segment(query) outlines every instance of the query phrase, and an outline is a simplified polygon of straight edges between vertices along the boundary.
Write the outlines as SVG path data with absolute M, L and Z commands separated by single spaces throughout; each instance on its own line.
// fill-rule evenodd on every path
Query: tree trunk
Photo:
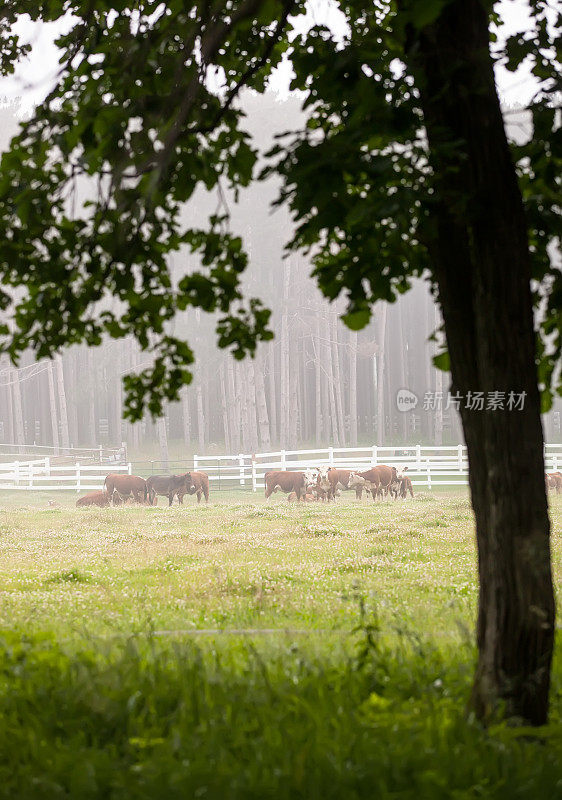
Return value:
M 11 377 L 13 401 L 13 407 L 15 427 L 15 434 L 18 453 L 25 453 L 25 434 L 23 416 L 22 399 L 21 388 L 18 369 L 14 369 L 11 373 Z
M 338 330 L 338 318 L 335 311 L 330 311 L 331 324 L 329 328 L 332 340 L 331 345 L 331 355 L 333 355 L 333 369 L 335 397 L 336 404 L 335 409 L 339 434 L 338 436 L 341 446 L 345 446 L 346 438 L 344 419 L 343 396 L 339 353 Z
M 549 522 L 544 482 L 543 445 L 535 357 L 529 251 L 522 202 L 504 130 L 489 51 L 488 18 L 485 5 L 476 0 L 457 0 L 445 6 L 437 20 L 420 34 L 410 31 L 407 51 L 413 55 L 435 175 L 435 196 L 430 211 L 434 220 L 426 233 L 438 284 L 450 358 L 453 390 L 465 396 L 474 391 L 492 392 L 525 393 L 522 410 L 477 410 L 460 406 L 470 465 L 470 490 L 475 511 L 480 585 L 477 636 L 479 654 L 471 703 L 479 718 L 487 719 L 503 707 L 505 715 L 539 725 L 547 721 L 555 610 L 550 563 Z
M 288 445 L 289 431 L 290 397 L 289 347 L 288 316 L 288 301 L 290 277 L 290 264 L 286 262 L 284 271 L 283 304 L 281 326 L 281 356 L 280 411 L 280 445 L 282 449 L 287 449 Z
M 435 392 L 437 400 L 434 413 L 434 446 L 441 446 L 443 443 L 443 372 L 437 368 L 435 371 Z M 434 308 L 434 326 L 436 330 L 440 326 L 441 322 L 437 305 L 435 303 Z M 437 344 L 434 347 L 434 354 L 437 354 L 438 349 Z
M 241 444 L 240 440 L 241 428 L 241 409 L 240 398 L 236 390 L 233 358 L 229 357 L 227 361 L 227 376 L 228 380 L 227 385 L 228 392 L 230 399 L 230 410 L 232 417 L 232 446 L 235 453 L 240 452 Z
M 225 375 L 226 371 L 226 365 L 223 363 L 219 371 L 220 375 L 221 403 L 223 424 L 225 451 L 227 453 L 231 453 L 231 440 L 229 420 L 226 386 L 226 379 Z
M 269 452 L 271 448 L 271 443 L 269 419 L 266 398 L 264 378 L 264 372 L 265 362 L 263 354 L 260 354 L 256 363 L 255 376 L 255 387 L 257 408 L 258 414 L 259 430 L 261 447 L 265 452 Z
M 181 391 L 181 401 L 182 423 L 182 429 L 184 445 L 189 448 L 191 441 L 191 424 L 189 402 L 188 387 L 184 386 Z
M 322 439 L 322 415 L 323 411 L 322 402 L 322 366 L 321 353 L 322 347 L 320 339 L 320 315 L 317 309 L 315 316 L 316 316 L 315 325 L 315 336 L 313 339 L 314 355 L 315 373 L 315 445 L 318 447 Z
M 96 380 L 96 375 L 94 363 L 94 355 L 91 348 L 86 347 L 83 352 L 85 356 L 88 366 L 88 387 L 87 410 L 88 445 L 93 447 L 97 444 L 96 425 L 95 402 Z M 49 381 L 51 382 L 52 378 L 51 365 L 49 368 Z M 49 389 L 51 388 L 49 383 Z
M 205 434 L 205 420 L 203 402 L 201 380 L 201 373 L 199 372 L 197 381 L 196 390 L 197 419 L 198 423 L 198 442 L 199 452 L 201 455 L 205 454 L 206 441 Z
M 54 362 L 56 370 L 59 405 L 59 409 L 61 425 L 61 436 L 63 449 L 68 451 L 70 447 L 69 432 L 67 409 L 62 356 L 60 354 L 55 356 Z
M 162 469 L 168 472 L 169 468 L 169 460 L 168 441 L 166 421 L 165 415 L 158 418 L 157 424 L 157 428 L 161 463 Z
M 269 356 L 268 360 L 269 368 L 269 375 L 268 382 L 270 403 L 271 444 L 278 444 L 277 430 L 278 425 L 277 408 L 277 404 L 275 362 L 275 348 L 273 343 L 268 346 L 269 350 Z
M 349 338 L 350 345 L 349 348 L 349 402 L 350 424 L 350 445 L 355 447 L 358 443 L 357 408 L 357 341 L 358 337 L 356 331 L 351 331 Z
M 377 435 L 377 445 L 382 446 L 385 441 L 385 420 L 384 397 L 385 384 L 384 380 L 385 368 L 385 347 L 386 331 L 387 303 L 383 302 L 380 306 L 376 322 L 377 322 L 376 342 L 378 347 L 377 354 L 377 400 L 376 413 Z
M 52 432 L 52 437 L 55 457 L 59 455 L 59 431 L 54 379 L 53 368 L 53 362 L 50 360 L 48 367 L 48 379 L 49 395 L 50 413 Z

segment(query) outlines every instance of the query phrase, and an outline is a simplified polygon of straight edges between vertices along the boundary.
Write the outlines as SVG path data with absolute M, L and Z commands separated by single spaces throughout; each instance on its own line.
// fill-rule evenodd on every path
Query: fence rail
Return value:
M 264 487 L 265 472 L 273 469 L 298 470 L 325 465 L 348 469 L 364 470 L 377 464 L 388 463 L 397 467 L 408 467 L 408 473 L 414 486 L 431 488 L 435 486 L 465 486 L 468 482 L 468 459 L 465 445 L 427 447 L 413 445 L 397 447 L 385 447 L 339 448 L 333 447 L 304 450 L 281 450 L 264 453 L 215 456 L 194 455 L 192 460 L 172 462 L 167 471 L 164 466 L 156 468 L 154 462 L 115 464 L 84 464 L 79 462 L 60 466 L 53 465 L 50 458 L 0 463 L 0 490 L 89 491 L 102 488 L 108 472 L 147 475 L 153 473 L 199 470 L 207 473 L 213 490 L 238 489 L 258 491 Z M 562 444 L 546 444 L 545 449 L 545 469 L 550 472 L 562 468 Z

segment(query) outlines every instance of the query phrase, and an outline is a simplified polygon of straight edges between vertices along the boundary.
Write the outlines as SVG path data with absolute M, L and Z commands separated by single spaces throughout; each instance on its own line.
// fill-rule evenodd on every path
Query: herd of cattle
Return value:
M 325 466 L 298 471 L 275 470 L 265 473 L 265 495 L 266 499 L 279 490 L 286 492 L 289 501 L 333 501 L 342 490 L 355 490 L 357 499 L 361 499 L 363 492 L 372 496 L 373 501 L 388 496 L 406 498 L 408 491 L 413 498 L 413 490 L 410 478 L 406 474 L 407 466 L 401 471 L 386 465 L 379 465 L 363 471 L 342 469 Z M 186 494 L 196 494 L 198 504 L 204 496 L 206 503 L 209 499 L 209 478 L 205 472 L 193 471 L 181 475 L 161 476 L 151 476 L 146 479 L 139 476 L 111 473 L 106 477 L 103 490 L 89 493 L 77 501 L 76 506 L 98 506 L 121 505 L 129 501 L 146 505 L 156 505 L 158 495 L 167 497 L 171 507 L 175 496 L 181 505 Z M 560 481 L 562 487 L 562 475 Z
M 279 471 L 272 471 L 265 474 L 265 498 L 270 497 L 273 492 L 280 490 L 288 494 L 288 501 L 327 501 L 334 500 L 341 490 L 355 489 L 357 499 L 361 499 L 363 492 L 370 493 L 374 501 L 390 494 L 395 500 L 399 497 L 406 498 L 408 491 L 413 498 L 413 490 L 410 478 L 405 474 L 408 468 L 404 467 L 400 472 L 395 466 L 379 465 L 364 471 L 341 469 L 325 466 L 307 469 L 301 472 Z

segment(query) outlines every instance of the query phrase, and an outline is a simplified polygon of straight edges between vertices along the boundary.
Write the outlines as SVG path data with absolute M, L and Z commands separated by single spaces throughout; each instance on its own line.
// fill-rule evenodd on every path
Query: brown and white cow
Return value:
M 265 473 L 265 499 L 269 498 L 271 494 L 279 489 L 287 494 L 294 492 L 298 500 L 304 499 L 304 495 L 306 494 L 307 480 L 304 472 L 296 471 L 275 470 Z
M 206 473 L 199 471 L 192 471 L 189 473 L 185 473 L 190 476 L 191 480 L 189 487 L 185 491 L 179 490 L 177 494 L 179 502 L 182 503 L 184 494 L 197 495 L 197 501 L 199 504 L 203 495 L 205 498 L 205 502 L 208 503 L 209 499 L 209 478 Z
M 143 504 L 148 503 L 148 492 L 145 478 L 138 476 L 116 473 L 111 473 L 106 478 L 104 484 L 104 490 L 108 495 L 114 505 L 119 504 L 115 500 L 115 495 L 122 502 L 124 502 L 131 497 L 135 502 Z
M 395 467 L 391 467 L 387 465 L 379 465 L 361 472 L 351 472 L 348 483 L 348 488 L 354 488 L 360 486 L 370 490 L 374 502 L 377 497 L 381 498 L 390 492 L 392 486 L 397 484 L 403 473 L 398 473 Z

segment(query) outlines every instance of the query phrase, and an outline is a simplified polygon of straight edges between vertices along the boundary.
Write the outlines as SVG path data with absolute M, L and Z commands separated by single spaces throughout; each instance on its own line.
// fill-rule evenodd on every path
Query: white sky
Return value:
M 15 76 L 0 79 L 0 96 L 9 99 L 20 98 L 23 113 L 29 112 L 34 105 L 41 102 L 51 87 L 57 71 L 58 52 L 53 42 L 66 28 L 70 27 L 70 22 L 53 24 L 21 22 L 17 29 L 26 41 L 33 42 L 32 54 L 19 66 Z M 502 101 L 505 105 L 525 105 L 533 94 L 535 85 L 533 79 L 525 69 L 515 75 L 497 67 L 496 77 Z M 341 35 L 345 29 L 345 21 L 334 0 L 309 0 L 309 10 L 306 16 L 295 18 L 295 29 L 299 34 L 316 22 L 322 22 L 329 25 L 335 33 Z M 505 24 L 500 32 L 502 37 L 529 28 L 529 14 L 526 0 L 502 0 L 497 5 Z M 272 80 L 272 85 L 282 94 L 286 94 L 291 74 L 290 64 L 284 64 Z M 552 6 L 562 6 L 562 0 L 554 0 Z

